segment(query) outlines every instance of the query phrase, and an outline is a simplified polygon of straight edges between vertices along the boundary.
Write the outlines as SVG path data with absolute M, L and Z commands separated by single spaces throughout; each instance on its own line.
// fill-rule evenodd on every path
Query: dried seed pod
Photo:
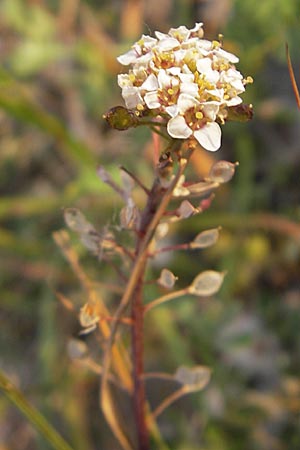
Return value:
M 225 274 L 224 272 L 219 272 L 211 270 L 207 270 L 200 273 L 193 281 L 188 290 L 190 294 L 198 296 L 210 296 L 216 293 L 220 288 L 222 284 Z

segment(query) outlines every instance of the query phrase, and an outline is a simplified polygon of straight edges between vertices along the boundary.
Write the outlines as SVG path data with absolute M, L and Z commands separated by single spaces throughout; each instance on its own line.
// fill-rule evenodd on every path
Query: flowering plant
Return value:
M 172 138 L 181 139 L 196 139 L 201 146 L 210 151 L 217 151 L 221 145 L 221 129 L 219 124 L 224 124 L 228 116 L 228 108 L 239 105 L 243 102 L 240 96 L 245 90 L 245 84 L 252 82 L 251 77 L 244 78 L 242 74 L 235 68 L 235 64 L 239 61 L 238 57 L 224 50 L 220 42 L 203 39 L 203 32 L 202 23 L 197 23 L 194 28 L 189 30 L 184 25 L 177 28 L 171 28 L 167 34 L 156 32 L 156 38 L 143 35 L 140 40 L 135 43 L 129 51 L 117 58 L 121 64 L 131 66 L 128 73 L 118 75 L 118 83 L 122 90 L 122 94 L 127 108 L 134 111 L 137 116 L 151 115 L 153 117 L 160 117 L 162 121 L 167 124 L 167 132 Z
M 144 367 L 144 322 L 146 315 L 161 304 L 182 296 L 204 297 L 216 294 L 223 283 L 224 273 L 211 270 L 206 270 L 196 275 L 191 284 L 181 289 L 175 287 L 178 278 L 166 267 L 155 280 L 147 280 L 149 262 L 161 253 L 187 249 L 196 251 L 213 245 L 218 240 L 219 228 L 202 230 L 192 241 L 184 244 L 164 246 L 163 241 L 172 223 L 204 212 L 211 204 L 213 190 L 231 179 L 235 170 L 235 164 L 225 161 L 216 162 L 205 179 L 195 182 L 186 181 L 184 173 L 193 152 L 198 144 L 210 151 L 219 150 L 221 143 L 221 126 L 228 120 L 243 120 L 251 118 L 252 106 L 243 105 L 240 95 L 245 91 L 245 85 L 253 80 L 249 77 L 245 79 L 235 68 L 238 57 L 222 49 L 221 42 L 204 40 L 202 24 L 198 23 L 190 30 L 183 26 L 171 29 L 167 35 L 156 31 L 156 38 L 144 36 L 126 53 L 118 58 L 119 63 L 130 66 L 128 74 L 119 74 L 118 81 L 126 106 L 113 107 L 104 117 L 112 128 L 123 130 L 141 125 L 148 125 L 151 130 L 167 140 L 167 146 L 155 160 L 155 169 L 150 187 L 146 186 L 137 175 L 121 166 L 121 185 L 117 184 L 102 166 L 98 170 L 98 176 L 122 198 L 124 205 L 120 213 L 120 230 L 132 236 L 125 247 L 112 230 L 105 229 L 101 233 L 75 208 L 65 209 L 65 220 L 70 229 L 78 233 L 82 242 L 101 262 L 110 263 L 119 277 L 118 285 L 110 282 L 107 286 L 107 297 L 110 290 L 120 296 L 118 306 L 111 311 L 97 294 L 93 284 L 79 268 L 78 260 L 70 249 L 66 233 L 57 233 L 55 238 L 81 280 L 87 296 L 86 302 L 79 310 L 79 320 L 83 329 L 81 334 L 96 332 L 102 336 L 103 358 L 101 366 L 89 358 L 88 365 L 96 369 L 101 376 L 100 402 L 103 413 L 113 432 L 124 450 L 150 450 L 150 435 L 156 443 L 156 448 L 165 449 L 156 424 L 156 418 L 173 402 L 183 395 L 203 389 L 209 381 L 211 371 L 207 366 L 180 367 L 172 374 L 148 373 Z M 152 377 L 159 377 L 179 383 L 179 387 L 151 410 L 146 397 L 145 381 Z M 132 398 L 136 435 L 123 426 L 111 384 L 116 385 L 127 391 Z M 131 358 L 117 334 L 121 325 L 131 328 Z M 158 290 L 164 289 L 169 292 L 146 302 L 145 294 L 147 281 L 155 283 Z M 146 194 L 145 206 L 136 204 L 133 190 L 137 187 Z M 82 355 L 81 346 L 76 345 L 71 352 Z M 126 316 L 126 309 L 130 309 L 130 317 Z M 122 270 L 115 266 L 118 260 Z

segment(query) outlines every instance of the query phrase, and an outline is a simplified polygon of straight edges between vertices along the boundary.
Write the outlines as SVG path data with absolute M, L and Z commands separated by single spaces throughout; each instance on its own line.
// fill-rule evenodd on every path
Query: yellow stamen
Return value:
M 248 77 L 244 80 L 244 84 L 252 84 L 254 80 L 253 79 L 251 76 L 246 76 Z
M 199 111 L 197 113 L 196 111 L 195 117 L 199 120 L 201 120 L 203 117 L 203 113 Z
M 212 44 L 213 49 L 217 49 L 221 47 L 221 43 L 215 40 L 214 41 L 213 39 Z

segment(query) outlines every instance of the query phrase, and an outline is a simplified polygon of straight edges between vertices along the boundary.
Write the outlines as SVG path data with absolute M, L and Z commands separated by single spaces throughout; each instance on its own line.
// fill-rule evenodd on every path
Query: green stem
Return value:
M 178 297 L 186 295 L 189 291 L 188 288 L 183 288 L 183 289 L 169 293 L 161 297 L 160 297 L 153 301 L 149 303 L 145 306 L 144 311 L 145 314 L 155 307 L 166 302 Z
M 60 436 L 50 423 L 46 420 L 44 416 L 30 404 L 24 396 L 10 381 L 1 371 L 0 374 L 0 388 L 7 397 L 25 416 L 32 424 L 43 436 L 50 444 L 54 449 L 59 450 L 73 450 L 71 446 Z

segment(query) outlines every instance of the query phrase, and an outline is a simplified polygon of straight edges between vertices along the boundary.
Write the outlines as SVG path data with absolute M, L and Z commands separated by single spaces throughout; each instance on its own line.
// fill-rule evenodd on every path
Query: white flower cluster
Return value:
M 221 42 L 203 39 L 202 23 L 197 23 L 194 28 L 189 30 L 184 25 L 177 28 L 171 28 L 167 34 L 159 32 L 155 33 L 156 38 L 144 35 L 132 46 L 131 50 L 117 58 L 121 64 L 130 66 L 129 73 L 118 75 L 118 83 L 122 90 L 122 95 L 128 109 L 135 110 L 137 115 L 146 110 L 151 110 L 167 122 L 167 132 L 171 137 L 179 139 L 189 139 L 194 137 L 206 150 L 217 151 L 221 145 L 221 130 L 218 122 L 223 124 L 227 114 L 227 108 L 240 104 L 243 100 L 238 96 L 245 91 L 245 85 L 252 81 L 251 77 L 244 79 L 241 73 L 235 69 L 235 65 L 239 60 L 236 56 L 222 49 Z

